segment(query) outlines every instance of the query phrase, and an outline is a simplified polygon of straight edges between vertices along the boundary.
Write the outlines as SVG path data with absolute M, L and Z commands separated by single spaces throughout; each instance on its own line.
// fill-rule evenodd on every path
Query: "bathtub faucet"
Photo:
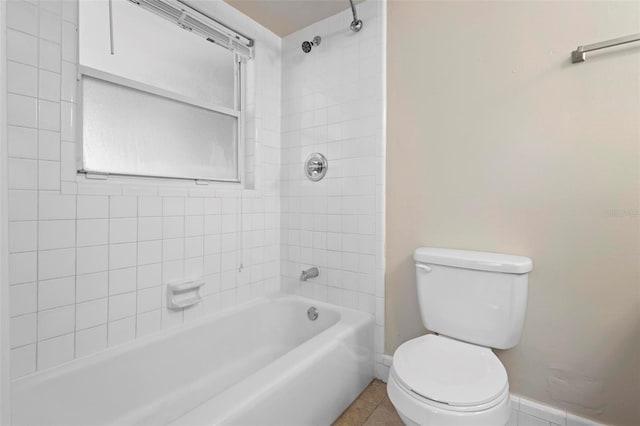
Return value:
M 312 267 L 306 270 L 303 270 L 300 276 L 300 280 L 302 281 L 306 281 L 311 278 L 314 278 L 319 276 L 319 271 L 317 267 Z

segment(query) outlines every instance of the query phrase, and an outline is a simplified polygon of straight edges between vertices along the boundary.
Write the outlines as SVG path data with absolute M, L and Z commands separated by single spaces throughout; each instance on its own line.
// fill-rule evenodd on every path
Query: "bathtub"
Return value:
M 249 302 L 170 331 L 138 339 L 132 343 L 118 347 L 13 381 L 12 386 L 12 425 L 165 425 L 329 425 L 349 405 L 372 379 L 374 372 L 373 337 L 373 318 L 367 314 L 291 295 L 274 295 Z M 307 317 L 307 309 L 316 306 L 320 314 L 314 322 Z

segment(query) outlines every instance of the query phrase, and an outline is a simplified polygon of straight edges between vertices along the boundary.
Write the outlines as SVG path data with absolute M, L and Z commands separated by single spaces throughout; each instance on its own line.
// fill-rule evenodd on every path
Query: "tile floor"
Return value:
M 333 424 L 334 426 L 403 426 L 403 424 L 387 395 L 385 383 L 377 379 L 372 381 L 358 397 L 342 414 Z

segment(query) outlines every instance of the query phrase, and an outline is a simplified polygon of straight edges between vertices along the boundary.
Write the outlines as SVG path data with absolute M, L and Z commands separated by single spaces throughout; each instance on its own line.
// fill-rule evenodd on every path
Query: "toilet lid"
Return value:
M 393 369 L 396 377 L 406 388 L 423 397 L 439 402 L 457 406 L 470 406 L 483 404 L 492 401 L 500 395 L 508 385 L 507 373 L 504 367 L 493 352 L 488 348 L 458 341 L 446 337 L 431 334 L 407 341 L 397 349 L 393 357 Z

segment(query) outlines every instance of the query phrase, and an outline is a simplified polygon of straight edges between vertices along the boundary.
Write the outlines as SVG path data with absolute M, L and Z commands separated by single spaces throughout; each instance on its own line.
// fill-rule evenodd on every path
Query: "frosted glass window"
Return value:
M 229 181 L 238 181 L 238 117 L 119 85 L 84 75 L 82 79 L 82 158 L 84 171 L 116 174 Z

